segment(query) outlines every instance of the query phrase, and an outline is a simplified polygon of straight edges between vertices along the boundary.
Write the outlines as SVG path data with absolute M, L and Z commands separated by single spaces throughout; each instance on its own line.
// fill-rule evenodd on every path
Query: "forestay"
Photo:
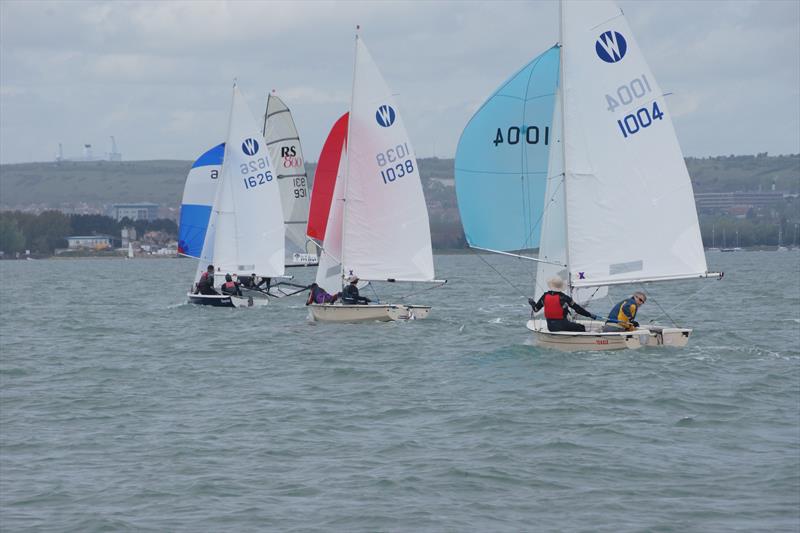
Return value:
M 185 184 L 180 212 L 178 250 L 180 254 L 192 257 L 200 257 L 207 229 L 222 165 L 225 145 L 221 143 L 205 152 L 195 161 L 188 174 Z
M 316 263 L 317 259 L 313 249 L 309 251 L 306 246 L 307 240 L 305 233 L 309 210 L 309 187 L 300 140 L 291 112 L 282 100 L 273 94 L 269 94 L 267 102 L 263 132 L 274 168 L 281 193 L 281 201 L 286 225 L 285 264 L 289 266 L 305 265 Z
M 622 13 L 611 1 L 592 1 L 563 2 L 564 131 L 565 137 L 567 234 L 571 285 L 579 287 L 665 279 L 678 279 L 705 276 L 707 269 L 690 181 L 662 92 L 647 64 Z
M 395 99 L 361 40 L 356 37 L 355 67 L 347 147 L 348 161 L 344 195 L 346 199 L 345 204 L 342 259 L 345 273 L 352 271 L 362 279 L 377 280 L 433 281 L 434 274 L 428 215 L 419 175 L 418 164 Z
M 499 251 L 509 251 L 536 248 L 539 244 L 540 224 L 545 193 L 549 151 L 553 141 L 551 122 L 559 73 L 559 47 L 553 47 L 534 59 L 499 87 L 473 116 L 465 128 L 458 143 L 455 161 L 456 190 L 459 209 L 467 241 L 470 246 Z
M 198 271 L 202 271 L 205 264 L 214 264 L 221 273 L 255 274 L 271 277 L 284 275 L 284 224 L 279 189 L 264 140 L 238 88 L 234 86 L 231 112 L 221 177 L 221 182 L 217 188 L 215 199 Z

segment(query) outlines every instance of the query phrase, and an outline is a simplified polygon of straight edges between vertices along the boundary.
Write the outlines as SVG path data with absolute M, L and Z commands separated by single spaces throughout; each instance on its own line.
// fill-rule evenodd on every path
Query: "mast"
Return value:
M 264 115 L 264 119 L 262 127 L 262 136 L 266 138 L 266 127 L 268 118 L 269 102 L 269 101 L 271 97 L 271 93 L 268 93 L 267 101 L 266 102 Z M 275 91 L 273 88 L 272 92 L 274 93 Z
M 564 55 L 565 51 L 564 42 L 564 18 L 563 14 L 564 6 L 564 0 L 559 0 L 559 41 L 561 45 L 559 56 L 559 85 L 557 94 L 559 98 L 560 111 L 561 115 L 561 147 L 562 167 L 564 195 L 564 209 L 565 259 L 565 264 L 567 275 L 567 283 L 570 295 L 572 292 L 572 283 L 570 267 L 569 230 L 568 203 L 566 146 L 566 128 L 565 100 L 564 79 L 565 81 L 564 68 Z
M 348 207 L 347 208 L 349 176 L 350 158 L 348 154 L 346 161 L 345 172 L 343 177 L 344 181 L 342 220 L 342 235 L 340 265 L 341 267 L 341 280 L 342 288 L 344 288 L 345 261 L 346 243 L 346 226 Z M 355 93 L 356 72 L 358 57 L 358 31 L 360 27 L 358 24 L 356 28 L 354 57 L 353 80 L 351 89 L 350 112 L 351 115 L 348 120 L 347 136 L 346 147 L 349 152 L 351 145 L 350 133 L 352 129 L 351 124 L 353 105 Z

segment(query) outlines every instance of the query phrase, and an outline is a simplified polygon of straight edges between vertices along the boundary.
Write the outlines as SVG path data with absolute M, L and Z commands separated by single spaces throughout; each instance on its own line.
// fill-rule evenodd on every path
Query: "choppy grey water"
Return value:
M 182 303 L 196 264 L 188 260 L 55 260 L 0 263 L 3 283 L 0 374 L 0 528 L 5 531 L 704 531 L 798 531 L 800 527 L 800 253 L 744 252 L 708 255 L 710 267 L 726 270 L 725 280 L 653 285 L 641 318 L 657 318 L 660 306 L 679 322 L 697 328 L 688 348 L 566 354 L 533 347 L 524 324 L 530 312 L 524 298 L 503 276 L 522 289 L 531 285 L 531 265 L 507 258 L 466 255 L 436 256 L 437 274 L 452 280 L 443 288 L 419 293 L 412 301 L 434 305 L 430 320 L 405 323 L 338 325 L 308 323 L 302 297 L 285 299 L 256 310 L 210 309 Z M 300 281 L 311 280 L 313 269 L 294 271 Z M 400 296 L 410 287 L 391 287 Z

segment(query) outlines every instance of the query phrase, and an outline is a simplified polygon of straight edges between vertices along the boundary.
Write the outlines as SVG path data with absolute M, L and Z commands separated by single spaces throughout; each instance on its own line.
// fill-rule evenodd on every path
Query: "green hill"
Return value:
M 154 202 L 166 207 L 177 207 L 180 203 L 185 178 L 191 166 L 191 161 L 156 160 L 151 161 L 111 162 L 105 161 L 87 162 L 35 163 L 0 165 L 0 206 L 5 209 L 35 204 L 56 208 L 61 206 L 82 204 L 97 205 L 131 202 Z M 756 156 L 726 156 L 706 158 L 687 158 L 687 164 L 696 192 L 714 192 L 770 190 L 774 187 L 778 191 L 800 193 L 800 155 L 774 156 L 760 154 Z M 452 187 L 453 159 L 420 159 L 420 170 L 427 192 L 436 197 L 428 199 L 432 206 L 455 206 L 455 200 Z M 308 174 L 313 177 L 315 164 L 307 164 Z

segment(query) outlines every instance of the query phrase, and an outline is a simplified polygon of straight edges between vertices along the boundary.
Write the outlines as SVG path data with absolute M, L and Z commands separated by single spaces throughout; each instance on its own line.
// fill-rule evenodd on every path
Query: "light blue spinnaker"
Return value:
M 538 247 L 550 149 L 554 140 L 551 124 L 559 75 L 559 46 L 554 46 L 533 60 L 501 86 L 472 117 L 462 133 L 457 149 L 455 161 L 455 175 L 457 199 L 466 238 L 469 246 L 501 251 L 523 250 Z
M 195 161 L 188 175 L 184 190 L 180 214 L 178 249 L 179 253 L 187 256 L 199 258 L 201 254 L 214 200 L 217 182 L 223 161 L 225 144 L 221 143 L 205 152 Z

